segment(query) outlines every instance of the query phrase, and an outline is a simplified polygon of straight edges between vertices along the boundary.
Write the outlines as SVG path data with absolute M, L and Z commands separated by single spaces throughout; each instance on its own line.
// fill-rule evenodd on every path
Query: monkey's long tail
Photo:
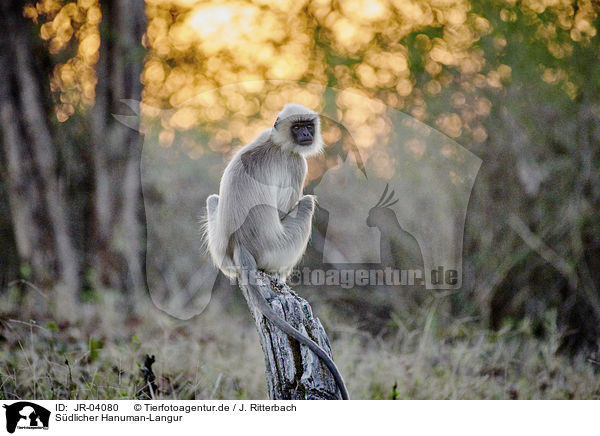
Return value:
M 325 364 L 332 374 L 338 387 L 343 400 L 349 400 L 348 392 L 341 374 L 333 361 L 329 356 L 318 344 L 308 337 L 304 335 L 279 316 L 271 307 L 255 285 L 249 282 L 248 286 L 256 302 L 261 313 L 286 334 L 312 350 Z M 236 249 L 237 253 L 236 265 L 249 272 L 257 270 L 255 259 L 247 249 L 241 247 Z

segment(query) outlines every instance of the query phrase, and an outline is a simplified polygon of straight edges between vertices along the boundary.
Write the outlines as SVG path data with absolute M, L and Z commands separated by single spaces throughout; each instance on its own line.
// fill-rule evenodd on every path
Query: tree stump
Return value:
M 270 398 L 274 400 L 335 399 L 341 399 L 335 380 L 330 371 L 310 349 L 290 337 L 264 317 L 251 298 L 246 284 L 238 282 L 250 309 L 256 324 L 265 358 L 266 376 Z M 331 348 L 328 338 L 320 321 L 314 317 L 309 303 L 298 295 L 283 282 L 263 272 L 257 272 L 256 283 L 259 290 L 275 312 L 295 328 L 315 341 L 331 357 Z

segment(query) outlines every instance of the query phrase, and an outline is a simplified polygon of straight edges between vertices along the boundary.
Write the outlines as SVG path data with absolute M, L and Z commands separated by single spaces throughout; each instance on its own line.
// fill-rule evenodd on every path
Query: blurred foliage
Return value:
M 488 133 L 480 121 L 490 113 L 491 101 L 480 94 L 482 90 L 501 91 L 523 59 L 519 54 L 526 53 L 526 60 L 544 82 L 554 85 L 574 100 L 581 91 L 583 70 L 574 63 L 579 46 L 588 47 L 595 41 L 597 12 L 590 1 L 531 0 L 520 2 L 509 0 L 499 2 L 450 0 L 409 1 L 290 1 L 204 2 L 189 0 L 148 0 L 147 4 L 148 28 L 143 42 L 150 50 L 142 77 L 147 115 L 158 115 L 157 108 L 178 108 L 162 120 L 165 131 L 161 138 L 165 145 L 173 139 L 173 130 L 186 130 L 203 122 L 229 120 L 216 133 L 214 146 L 226 147 L 233 141 L 249 142 L 270 121 L 285 102 L 292 99 L 317 110 L 327 109 L 321 86 L 316 89 L 300 84 L 274 84 L 270 86 L 253 80 L 288 80 L 324 84 L 370 96 L 428 122 L 453 138 L 485 140 Z M 97 0 L 64 1 L 44 0 L 24 8 L 25 15 L 42 22 L 41 37 L 48 40 L 51 53 L 67 52 L 65 62 L 56 68 L 52 83 L 59 94 L 57 116 L 62 121 L 72 114 L 76 104 L 93 104 L 95 79 L 93 67 L 98 58 L 101 14 Z M 352 106 L 352 102 L 336 101 L 344 122 L 375 128 L 377 118 L 370 108 Z M 245 95 L 227 90 L 198 99 L 192 99 L 205 91 L 244 81 Z M 521 43 L 519 48 L 508 44 L 508 39 Z
M 453 299 L 453 311 L 478 315 L 500 330 L 505 319 L 532 319 L 534 332 L 545 330 L 547 311 L 558 307 L 558 324 L 567 331 L 583 332 L 587 343 L 597 340 L 600 318 L 600 225 L 597 218 L 600 207 L 600 159 L 598 155 L 600 106 L 599 19 L 597 2 L 590 0 L 429 0 L 281 1 L 209 2 L 189 0 L 146 0 L 147 30 L 142 42 L 148 50 L 141 79 L 144 85 L 142 113 L 153 126 L 159 125 L 159 143 L 166 148 L 200 125 L 211 134 L 202 141 L 189 140 L 186 148 L 193 159 L 209 151 L 227 155 L 270 125 L 283 104 L 291 100 L 336 118 L 364 133 L 353 138 L 367 159 L 376 147 L 383 160 L 395 152 L 380 135 L 387 132 L 384 105 L 357 104 L 352 92 L 403 111 L 445 133 L 481 157 L 484 162 L 471 202 L 465 239 L 465 291 Z M 119 43 L 101 22 L 101 7 L 96 0 L 45 0 L 25 6 L 24 14 L 40 24 L 40 36 L 48 41 L 50 52 L 60 60 L 51 79 L 58 121 L 65 121 L 77 110 L 84 112 L 94 103 L 95 66 L 101 44 Z M 334 142 L 342 135 L 335 126 L 324 132 L 325 142 Z M 326 92 L 328 86 L 350 91 L 333 98 Z M 388 396 L 390 382 L 381 395 Z
M 223 316 L 225 308 L 219 303 L 212 305 L 203 316 L 184 322 L 160 313 L 148 302 L 140 303 L 140 317 L 130 318 L 122 312 L 121 295 L 106 291 L 98 303 L 80 303 L 70 320 L 54 321 L 40 302 L 46 298 L 33 291 L 17 297 L 15 287 L 0 296 L 0 379 L 0 399 L 147 399 L 147 386 L 140 370 L 146 354 L 157 355 L 153 368 L 156 378 L 155 399 L 265 399 L 267 395 L 263 371 L 264 357 L 250 317 L 241 311 Z M 384 341 L 366 334 L 352 325 L 336 322 L 337 328 L 327 325 L 338 364 L 348 383 L 353 398 L 361 399 L 600 399 L 600 380 L 597 375 L 597 361 L 591 362 L 582 356 L 572 359 L 556 354 L 559 339 L 554 316 L 545 319 L 550 333 L 547 340 L 541 341 L 533 336 L 526 323 L 506 324 L 495 333 L 480 329 L 474 320 L 465 318 L 454 320 L 444 328 L 425 329 L 418 323 L 406 329 L 402 326 L 397 336 Z
M 100 36 L 100 24 L 102 17 L 98 0 L 81 0 L 77 2 L 65 2 L 58 0 L 46 0 L 24 6 L 24 15 L 30 18 L 36 23 L 40 23 L 40 35 L 42 39 L 47 40 L 50 53 L 67 58 L 55 67 L 53 76 L 50 81 L 51 89 L 57 93 L 56 108 L 57 119 L 62 122 L 67 120 L 75 112 L 75 108 L 83 109 L 94 103 L 95 93 L 95 87 L 97 80 L 94 67 L 99 58 Z

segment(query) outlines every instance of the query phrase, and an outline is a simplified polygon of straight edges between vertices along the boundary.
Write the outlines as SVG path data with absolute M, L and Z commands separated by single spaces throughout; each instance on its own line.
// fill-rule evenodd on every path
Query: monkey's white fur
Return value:
M 263 131 L 256 139 L 239 150 L 225 169 L 220 185 L 219 195 L 211 195 L 207 200 L 206 241 L 214 264 L 230 277 L 236 276 L 238 272 L 234 254 L 237 245 L 241 245 L 251 253 L 255 260 L 258 269 L 277 274 L 283 279 L 299 261 L 304 253 L 310 236 L 311 224 L 315 203 L 314 196 L 301 196 L 307 169 L 306 157 L 320 152 L 323 146 L 318 114 L 302 105 L 291 103 L 285 106 L 278 116 L 273 128 Z M 291 125 L 299 121 L 313 121 L 315 129 L 313 144 L 306 146 L 296 144 L 291 135 Z
M 253 270 L 259 269 L 276 274 L 284 279 L 301 258 L 309 240 L 315 203 L 315 197 L 301 194 L 307 171 L 306 157 L 321 151 L 323 146 L 318 114 L 300 105 L 291 103 L 285 106 L 278 116 L 273 128 L 265 130 L 252 142 L 241 149 L 227 166 L 221 180 L 219 194 L 207 197 L 207 217 L 205 229 L 205 239 L 214 264 L 230 277 L 240 277 L 242 268 Z M 336 381 L 342 399 L 349 398 L 342 376 L 329 355 L 314 341 L 293 327 L 276 313 L 253 283 L 248 283 L 248 288 L 262 314 L 288 335 L 311 349 L 328 367 Z M 299 145 L 294 141 L 291 130 L 293 123 L 313 121 L 314 131 L 311 145 Z

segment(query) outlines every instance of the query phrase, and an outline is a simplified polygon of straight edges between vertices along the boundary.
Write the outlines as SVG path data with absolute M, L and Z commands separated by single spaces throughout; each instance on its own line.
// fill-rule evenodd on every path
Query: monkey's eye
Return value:
M 292 130 L 297 131 L 299 130 L 299 126 L 298 125 L 294 125 L 292 128 Z

